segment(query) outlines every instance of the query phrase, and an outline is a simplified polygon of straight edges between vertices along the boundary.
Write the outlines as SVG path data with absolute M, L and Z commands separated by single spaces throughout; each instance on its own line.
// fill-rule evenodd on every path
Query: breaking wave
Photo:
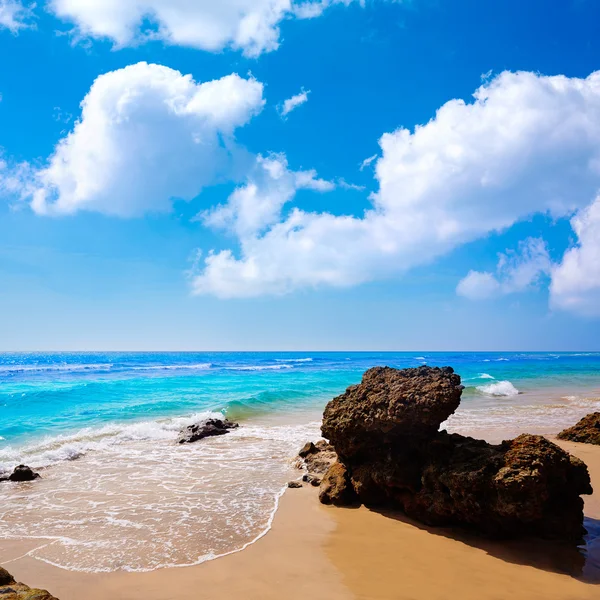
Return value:
M 509 397 L 519 395 L 520 391 L 509 381 L 499 381 L 499 382 L 477 387 L 476 389 L 480 392 L 486 395 L 493 396 Z
M 96 428 L 84 428 L 73 434 L 48 437 L 34 443 L 17 448 L 10 446 L 0 449 L 0 473 L 10 471 L 19 464 L 27 464 L 33 468 L 39 469 L 51 466 L 59 462 L 75 460 L 93 451 L 103 451 L 128 442 L 175 440 L 181 429 L 189 425 L 202 422 L 212 418 L 223 418 L 223 414 L 219 412 L 206 411 L 188 416 L 152 421 L 147 421 L 125 424 L 112 424 Z

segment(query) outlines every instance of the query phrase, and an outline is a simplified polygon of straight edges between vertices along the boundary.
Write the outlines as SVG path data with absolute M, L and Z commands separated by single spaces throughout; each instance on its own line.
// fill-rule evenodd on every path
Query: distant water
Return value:
M 423 365 L 455 367 L 466 387 L 459 411 L 444 426 L 451 430 L 476 435 L 495 441 L 524 432 L 553 433 L 591 411 L 600 410 L 600 353 L 308 353 L 0 353 L 0 473 L 22 462 L 42 470 L 43 480 L 31 485 L 0 485 L 0 537 L 33 537 L 45 539 L 33 556 L 66 568 L 92 571 L 141 570 L 197 563 L 240 548 L 258 538 L 268 527 L 278 498 L 286 482 L 299 474 L 292 467 L 293 456 L 304 441 L 319 438 L 319 419 L 325 402 L 359 380 L 365 369 L 379 364 L 402 368 Z M 231 434 L 184 448 L 173 443 L 182 426 L 219 414 L 240 421 L 243 427 Z

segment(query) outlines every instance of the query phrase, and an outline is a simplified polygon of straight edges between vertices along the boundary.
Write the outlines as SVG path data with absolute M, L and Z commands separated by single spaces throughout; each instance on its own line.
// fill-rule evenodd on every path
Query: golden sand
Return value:
M 155 571 L 150 573 L 79 574 L 58 569 L 23 555 L 41 542 L 33 540 L 5 543 L 0 550 L 0 561 L 18 578 L 33 586 L 46 588 L 62 600 L 174 600 L 179 598 L 267 600 L 284 598 L 290 600 L 313 598 L 320 600 L 431 600 L 455 598 L 462 600 L 599 600 L 600 585 L 585 583 L 564 572 L 571 570 L 574 556 L 571 552 L 554 552 L 548 543 L 517 542 L 505 543 L 488 541 L 451 530 L 426 528 L 395 515 L 386 515 L 365 509 L 340 509 L 320 506 L 314 488 L 287 491 L 282 501 L 271 531 L 248 549 L 196 567 Z M 593 482 L 600 491 L 600 447 L 560 442 L 562 446 L 588 463 Z M 586 499 L 586 516 L 600 519 L 600 492 Z

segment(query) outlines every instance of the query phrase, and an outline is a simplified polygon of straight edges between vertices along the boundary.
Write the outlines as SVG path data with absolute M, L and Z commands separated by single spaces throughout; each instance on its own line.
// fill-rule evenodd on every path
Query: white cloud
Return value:
M 12 33 L 16 33 L 20 30 L 31 26 L 31 20 L 33 16 L 33 10 L 35 4 L 25 6 L 20 0 L 0 0 L 0 26 L 9 29 Z
M 283 205 L 291 200 L 298 189 L 310 189 L 321 192 L 333 191 L 335 184 L 318 178 L 315 171 L 290 171 L 286 157 L 280 154 L 266 157 L 258 156 L 254 168 L 247 178 L 246 184 L 236 189 L 231 195 L 227 203 L 204 213 L 201 218 L 205 224 L 211 227 L 229 230 L 242 239 L 255 236 L 278 221 Z
M 295 289 L 318 286 L 348 286 L 388 277 L 429 262 L 459 245 L 506 228 L 535 213 L 549 213 L 556 217 L 566 216 L 590 202 L 600 185 L 600 71 L 583 80 L 562 76 L 548 77 L 526 72 L 505 72 L 478 88 L 471 103 L 453 99 L 440 108 L 433 120 L 411 132 L 403 128 L 383 135 L 380 141 L 382 156 L 376 163 L 379 191 L 372 195 L 373 206 L 362 218 L 292 210 L 258 236 L 241 237 L 239 256 L 228 250 L 208 256 L 194 284 L 197 292 L 228 296 L 243 296 L 288 292 Z
M 305 19 L 309 19 L 321 16 L 326 9 L 333 5 L 340 5 L 348 6 L 356 1 L 360 6 L 364 8 L 366 4 L 366 0 L 306 0 L 293 5 L 293 13 L 298 18 Z M 389 0 L 392 2 L 401 2 L 404 0 Z
M 470 271 L 467 276 L 460 281 L 457 287 L 457 293 L 462 296 L 466 297 L 473 300 L 481 300 L 490 298 L 500 294 L 500 285 L 494 274 L 487 272 Z
M 457 287 L 457 294 L 473 300 L 480 300 L 524 291 L 537 285 L 542 277 L 550 274 L 552 265 L 545 241 L 539 238 L 530 238 L 520 243 L 518 252 L 510 251 L 500 255 L 495 275 L 489 272 L 470 271 L 466 277 L 460 281 Z
M 24 199 L 31 191 L 32 170 L 29 164 L 24 162 L 16 164 L 9 162 L 0 157 L 0 194 L 4 197 L 11 197 L 20 200 Z
M 571 222 L 578 239 L 578 244 L 566 252 L 561 263 L 555 267 L 552 274 L 551 293 L 551 305 L 556 308 L 570 311 L 590 316 L 600 316 L 600 196 L 588 207 L 578 212 Z
M 366 189 L 365 186 L 363 186 L 355 184 L 348 182 L 343 178 L 338 178 L 336 181 L 337 187 L 338 185 L 341 189 L 359 191 L 363 191 Z
M 291 112 L 295 109 L 308 101 L 308 95 L 310 92 L 310 90 L 305 91 L 303 88 L 300 93 L 291 97 L 291 98 L 285 100 L 282 105 L 278 106 L 278 111 L 281 117 L 284 118 Z
M 118 46 L 134 45 L 152 39 L 158 39 L 170 44 L 215 51 L 229 47 L 242 50 L 245 55 L 253 57 L 278 48 L 280 35 L 279 25 L 286 17 L 309 18 L 318 16 L 331 4 L 350 4 L 355 0 L 308 0 L 297 6 L 290 0 L 77 0 L 49 0 L 49 6 L 58 17 L 74 23 L 79 36 L 110 39 Z M 149 22 L 154 25 L 150 28 L 144 27 Z
M 378 157 L 378 155 L 376 154 L 369 157 L 362 161 L 360 165 L 359 170 L 362 171 L 366 168 L 370 166 Z
M 82 210 L 91 210 L 119 216 L 134 216 L 149 211 L 169 211 L 171 198 L 192 199 L 205 187 L 223 178 L 230 180 L 238 150 L 233 139 L 234 130 L 247 122 L 263 108 L 263 85 L 254 79 L 244 79 L 235 74 L 204 83 L 196 83 L 190 76 L 160 65 L 139 63 L 98 77 L 82 103 L 82 114 L 71 132 L 59 142 L 46 167 L 37 173 L 38 187 L 32 201 L 33 210 L 41 214 L 67 214 Z

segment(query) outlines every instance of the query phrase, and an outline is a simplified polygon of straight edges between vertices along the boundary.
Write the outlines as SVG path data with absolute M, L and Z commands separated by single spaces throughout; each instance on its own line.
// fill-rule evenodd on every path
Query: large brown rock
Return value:
M 48 592 L 44 590 L 30 588 L 22 583 L 17 583 L 11 575 L 7 571 L 0 567 L 0 598 L 3 600 L 58 600 Z
M 319 492 L 319 498 L 322 504 L 332 504 L 338 506 L 348 506 L 358 502 L 358 498 L 352 486 L 350 475 L 343 464 L 337 462 L 330 466 L 330 467 L 320 483 Z
M 583 463 L 543 437 L 527 435 L 496 445 L 464 436 L 438 431 L 439 425 L 459 404 L 461 391 L 460 380 L 451 369 L 422 368 L 408 370 L 378 369 L 367 372 L 362 382 L 331 402 L 324 411 L 323 435 L 330 438 L 345 470 L 344 479 L 337 473 L 333 483 L 349 480 L 355 493 L 363 504 L 398 508 L 410 517 L 430 525 L 462 525 L 488 535 L 507 537 L 529 535 L 560 539 L 579 540 L 583 533 L 583 502 L 579 495 L 592 493 L 587 467 Z M 419 411 L 423 411 L 423 423 L 419 423 Z
M 398 370 L 386 367 L 375 367 L 364 374 L 361 384 L 349 387 L 345 393 L 329 402 L 325 410 L 322 429 L 323 436 L 331 442 L 338 454 L 344 457 L 350 457 L 371 447 L 393 442 L 402 436 L 419 434 L 430 435 L 438 431 L 439 427 L 459 406 L 462 389 L 460 377 L 450 367 L 442 368 L 419 367 L 414 369 Z
M 560 439 L 569 441 L 599 445 L 600 445 L 600 412 L 594 412 L 584 417 L 575 425 L 560 432 L 557 437 Z

